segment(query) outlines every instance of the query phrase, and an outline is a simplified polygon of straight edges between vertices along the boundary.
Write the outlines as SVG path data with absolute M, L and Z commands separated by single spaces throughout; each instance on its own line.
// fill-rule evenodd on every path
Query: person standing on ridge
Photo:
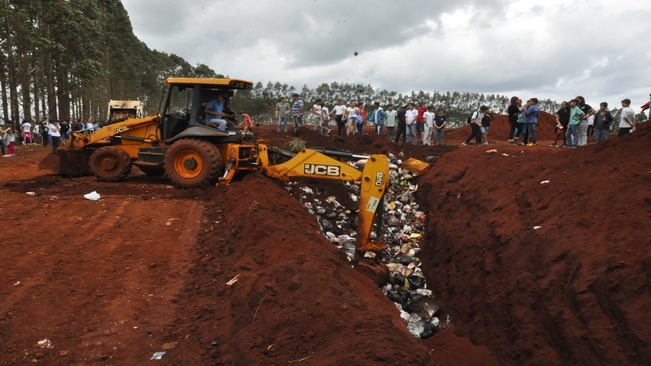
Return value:
M 428 108 L 423 101 L 419 101 L 419 105 L 416 109 L 418 113 L 415 126 L 416 128 L 416 132 L 418 139 L 418 141 L 413 142 L 416 143 L 419 141 L 423 141 L 424 137 L 424 130 L 425 120 L 424 113 L 428 111 Z
M 277 132 L 280 133 L 282 129 L 284 133 L 288 133 L 287 127 L 288 121 L 288 117 L 290 108 L 285 97 L 281 97 L 276 105 L 275 116 L 277 120 L 278 127 Z
M 610 130 L 610 125 L 613 120 L 611 113 L 607 110 L 608 104 L 607 102 L 601 102 L 600 105 L 600 109 L 595 115 L 595 144 L 599 143 L 600 140 L 607 141 L 609 136 Z
M 587 143 L 587 132 L 589 124 L 588 118 L 595 114 L 595 110 L 589 105 L 585 104 L 585 99 L 581 96 L 577 96 L 578 104 L 577 106 L 581 109 L 585 117 L 580 121 L 578 129 L 578 146 L 585 146 Z
M 294 132 L 295 136 L 298 132 L 298 129 L 302 126 L 303 122 L 302 122 L 304 103 L 300 98 L 299 94 L 296 93 L 292 95 L 294 102 L 291 111 L 293 119 L 294 127 Z
M 470 141 L 474 138 L 476 139 L 475 143 L 476 147 L 481 145 L 481 137 L 482 139 L 481 127 L 485 112 L 490 109 L 486 106 L 481 106 L 479 110 L 477 110 L 471 115 L 470 120 L 470 125 L 472 129 L 471 133 L 468 137 L 462 144 L 464 146 L 469 146 Z
M 386 118 L 385 122 L 387 130 L 387 138 L 392 141 L 395 137 L 395 130 L 397 115 L 397 111 L 393 109 L 394 105 L 390 104 L 388 106 L 387 104 Z
M 518 118 L 520 111 L 520 107 L 519 109 L 518 102 L 519 98 L 517 96 L 513 96 L 510 101 L 510 103 L 507 109 L 507 112 L 510 125 L 510 128 L 508 140 L 509 144 L 514 144 L 514 136 L 516 131 L 518 127 Z
M 630 103 L 631 103 L 630 99 L 625 99 L 621 101 L 622 108 L 621 113 L 621 117 L 619 127 L 618 137 L 625 136 L 629 134 L 634 132 L 636 127 L 636 121 L 634 111 L 630 107 Z
M 537 142 L 536 128 L 537 126 L 537 120 L 540 113 L 538 105 L 538 98 L 531 98 L 527 105 L 525 109 L 525 114 L 527 125 L 527 129 L 529 136 L 529 143 L 525 146 L 535 146 Z

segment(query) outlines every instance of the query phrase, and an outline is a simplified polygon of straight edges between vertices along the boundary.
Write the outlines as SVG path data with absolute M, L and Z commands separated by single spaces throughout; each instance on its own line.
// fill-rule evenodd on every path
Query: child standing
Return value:
M 240 115 L 244 118 L 245 127 L 252 135 L 253 133 L 253 125 L 252 118 L 244 111 L 240 111 Z
M 444 114 L 444 110 L 438 107 L 437 114 L 434 119 L 434 146 L 438 145 L 441 146 L 444 133 L 444 129 L 446 124 L 446 120 L 447 118 Z
M 488 139 L 487 139 L 491 122 L 493 118 L 493 116 L 491 112 L 487 112 L 482 119 L 481 125 L 481 132 L 484 138 L 484 142 L 483 145 L 488 145 Z
M 322 107 L 321 109 L 321 113 L 323 117 L 323 128 L 327 129 L 326 135 L 328 135 L 332 132 L 331 123 L 329 115 L 330 115 L 329 110 L 323 103 L 321 103 Z
M 357 132 L 358 136 L 362 136 L 363 134 L 363 125 L 366 119 L 366 112 L 364 108 L 364 103 L 360 101 L 358 109 L 359 114 L 358 115 L 357 128 Z
M 15 155 L 15 150 L 14 145 L 15 139 L 15 135 L 12 128 L 10 124 L 7 123 L 4 130 L 0 131 L 1 132 L 5 133 L 4 138 L 4 143 L 7 148 L 7 154 L 2 156 L 5 157 L 14 157 Z
M 577 99 L 572 99 L 570 102 L 571 111 L 570 109 L 570 116 L 567 134 L 567 144 L 563 146 L 565 147 L 577 149 L 578 145 L 578 141 L 579 137 L 578 135 L 579 125 L 582 118 L 586 118 L 584 112 L 578 107 L 578 103 L 579 103 Z
M 424 130 L 423 145 L 431 146 L 431 136 L 433 131 L 435 114 L 433 106 L 428 107 L 426 112 L 423 113 L 424 121 Z

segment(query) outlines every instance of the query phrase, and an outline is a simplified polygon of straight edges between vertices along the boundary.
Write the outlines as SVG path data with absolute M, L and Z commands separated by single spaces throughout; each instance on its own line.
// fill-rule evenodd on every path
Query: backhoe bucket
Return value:
M 39 170 L 49 170 L 61 175 L 71 177 L 91 175 L 91 173 L 89 166 L 89 159 L 93 149 L 59 149 L 47 155 L 38 165 Z

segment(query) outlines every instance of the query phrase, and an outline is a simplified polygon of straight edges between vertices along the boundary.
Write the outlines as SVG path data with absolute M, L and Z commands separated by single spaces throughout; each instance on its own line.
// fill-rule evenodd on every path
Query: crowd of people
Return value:
M 340 97 L 330 111 L 322 99 L 317 99 L 311 108 L 313 129 L 324 135 L 330 135 L 335 130 L 339 136 L 362 135 L 364 123 L 369 123 L 374 126 L 374 133 L 396 142 L 419 144 L 430 146 L 442 145 L 447 119 L 444 109 L 426 105 L 422 102 L 396 107 L 389 103 L 384 110 L 377 101 L 373 105 L 373 109 L 368 115 L 363 103 L 352 100 L 347 106 Z M 587 144 L 589 136 L 594 136 L 595 143 L 608 140 L 614 120 L 606 102 L 599 103 L 599 110 L 592 109 L 581 95 L 567 102 L 563 101 L 560 108 L 555 114 L 556 124 L 552 147 L 576 148 Z M 6 121 L 0 128 L 0 147 L 3 157 L 15 157 L 15 144 L 51 146 L 54 151 L 61 144 L 67 144 L 72 132 L 92 132 L 98 128 L 98 123 L 90 120 L 85 123 L 76 119 L 45 121 L 33 124 L 25 119 L 15 132 L 13 121 Z M 537 98 L 532 98 L 524 102 L 515 95 L 510 101 L 507 111 L 510 127 L 508 143 L 534 147 L 538 143 L 537 128 L 540 111 Z M 305 102 L 295 93 L 291 105 L 284 96 L 276 103 L 275 116 L 277 123 L 277 132 L 288 132 L 290 117 L 296 132 L 303 124 Z M 488 136 L 493 115 L 488 106 L 481 106 L 466 119 L 471 128 L 471 133 L 461 145 L 468 146 L 474 141 L 474 145 L 488 145 Z M 636 130 L 636 118 L 629 99 L 621 100 L 622 107 L 617 135 L 622 136 L 632 133 Z M 245 126 L 252 133 L 254 125 L 251 118 L 246 112 L 241 111 Z M 649 110 L 651 119 L 651 101 L 642 106 L 642 111 Z
M 373 124 L 375 135 L 383 135 L 392 140 L 398 142 L 401 137 L 404 143 L 409 143 L 427 145 L 442 145 L 447 118 L 442 108 L 427 107 L 421 101 L 417 108 L 413 102 L 395 109 L 391 103 L 384 110 L 377 101 L 373 105 L 373 110 L 368 114 L 363 103 L 353 100 L 346 106 L 342 98 L 338 98 L 331 111 L 325 104 L 322 99 L 317 99 L 311 109 L 313 120 L 313 129 L 325 135 L 331 134 L 336 126 L 338 136 L 362 135 L 364 123 Z M 275 116 L 277 123 L 277 132 L 288 132 L 288 125 L 291 116 L 295 132 L 303 125 L 304 110 L 305 104 L 298 94 L 294 94 L 291 106 L 285 97 L 280 98 L 275 108 Z
M 384 110 L 377 101 L 373 105 L 373 109 L 368 115 L 363 103 L 352 100 L 347 106 L 340 97 L 330 111 L 322 99 L 317 99 L 311 109 L 313 129 L 325 135 L 331 134 L 336 126 L 338 136 L 361 135 L 365 122 L 374 125 L 374 134 L 383 135 L 396 142 L 419 144 L 432 146 L 442 144 L 447 118 L 443 109 L 427 106 L 422 102 L 409 104 L 396 108 L 390 103 Z M 576 148 L 587 144 L 588 136 L 594 136 L 595 144 L 608 139 L 614 120 L 606 102 L 601 102 L 598 111 L 589 106 L 581 95 L 567 102 L 562 102 L 561 107 L 555 115 L 556 119 L 555 135 L 551 147 Z M 507 111 L 510 127 L 508 143 L 526 146 L 536 146 L 538 142 L 537 130 L 539 117 L 541 113 L 537 98 L 532 98 L 524 102 L 515 95 L 510 101 Z M 283 96 L 276 105 L 275 116 L 277 123 L 277 132 L 288 132 L 290 117 L 296 132 L 303 124 L 305 102 L 295 93 L 292 105 Z M 471 128 L 471 133 L 461 145 L 488 145 L 488 137 L 491 123 L 494 117 L 488 106 L 482 106 L 470 115 L 467 121 Z M 621 101 L 622 108 L 618 131 L 618 136 L 626 135 L 635 131 L 636 124 L 635 115 L 628 98 Z M 651 114 L 651 101 L 642 107 L 642 111 L 649 109 Z
M 11 157 L 15 156 L 15 144 L 28 145 L 50 146 L 54 152 L 61 144 L 67 144 L 70 138 L 71 132 L 92 132 L 99 127 L 97 122 L 89 121 L 85 123 L 74 119 L 58 121 L 47 119 L 41 122 L 32 124 L 29 120 L 23 120 L 21 124 L 15 129 L 13 121 L 6 121 L 0 129 L 0 149 L 3 157 Z
M 594 143 L 608 140 L 614 119 L 608 108 L 608 102 L 601 102 L 597 111 L 586 103 L 585 99 L 582 95 L 568 101 L 563 101 L 560 108 L 555 115 L 556 120 L 555 137 L 551 144 L 552 147 L 561 147 L 574 149 L 586 145 L 588 141 L 588 136 L 594 136 Z M 540 111 L 537 106 L 538 102 L 537 98 L 532 98 L 522 105 L 522 100 L 514 96 L 507 110 L 510 124 L 509 143 L 530 146 L 535 146 L 537 142 L 536 128 Z M 631 102 L 628 98 L 621 101 L 622 106 L 617 136 L 624 136 L 635 131 L 636 125 L 635 113 L 630 106 Z M 563 144 L 558 144 L 562 138 Z M 523 140 L 519 142 L 520 135 Z

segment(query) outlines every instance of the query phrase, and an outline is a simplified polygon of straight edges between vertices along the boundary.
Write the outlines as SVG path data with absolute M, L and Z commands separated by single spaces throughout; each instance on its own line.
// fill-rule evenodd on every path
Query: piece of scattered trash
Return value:
M 510 155 L 506 153 L 502 153 L 501 155 L 507 157 L 511 156 Z
M 237 275 L 226 283 L 227 286 L 231 286 L 238 281 L 239 274 Z
M 13 284 L 13 286 L 17 286 L 21 284 L 21 281 L 17 281 L 17 282 Z
M 542 225 L 538 226 L 534 226 L 533 228 L 534 230 L 538 230 L 542 228 Z
M 492 150 L 487 150 L 486 153 L 491 154 L 496 154 L 498 152 L 497 149 L 490 149 Z
M 151 358 L 151 360 L 161 360 L 163 356 L 166 352 L 155 352 Z
M 171 218 L 166 222 L 166 226 L 170 226 L 172 223 L 172 221 L 176 221 L 181 219 L 179 218 Z
M 84 197 L 85 198 L 92 201 L 97 201 L 100 199 L 100 195 L 95 191 L 92 192 L 88 194 L 85 194 Z
M 32 196 L 36 196 L 36 193 L 34 192 L 26 192 L 27 195 Z
M 40 348 L 54 349 L 55 348 L 51 341 L 48 339 L 44 339 L 37 342 L 37 343 Z
M 548 184 L 550 183 L 550 180 L 545 180 L 540 182 L 541 185 Z

